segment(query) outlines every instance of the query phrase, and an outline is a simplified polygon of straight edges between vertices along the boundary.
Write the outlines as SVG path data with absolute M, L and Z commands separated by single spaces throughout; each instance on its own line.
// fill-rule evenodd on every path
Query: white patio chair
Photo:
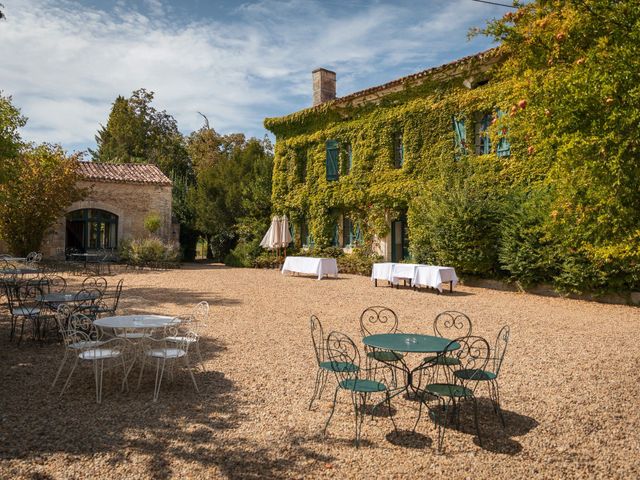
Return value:
M 178 342 L 167 342 L 164 338 L 159 340 L 152 338 L 145 339 L 145 348 L 138 380 L 138 389 L 140 386 L 144 369 L 147 360 L 156 360 L 156 368 L 155 383 L 153 401 L 157 402 L 164 374 L 168 369 L 171 381 L 173 378 L 173 368 L 178 361 L 182 360 L 190 375 L 196 392 L 199 393 L 199 389 L 188 359 L 188 353 L 189 347 L 197 341 L 197 335 L 192 332 L 186 332 L 181 334 L 182 340 Z M 165 338 L 174 337 L 178 337 L 175 326 L 167 329 Z
M 78 312 L 74 313 L 72 307 L 67 304 L 62 304 L 57 308 L 55 319 L 59 332 L 62 337 L 64 346 L 64 355 L 58 370 L 50 388 L 50 391 L 54 388 L 66 363 L 68 357 L 76 357 L 78 353 L 85 349 L 98 347 L 105 342 L 101 339 L 101 331 L 95 327 L 89 318 Z M 88 341 L 83 334 L 82 338 L 73 334 L 80 329 L 89 339 Z
M 201 325 L 206 323 L 208 319 L 210 307 L 206 301 L 202 301 L 197 304 L 190 315 L 181 316 L 175 317 L 180 320 L 180 324 L 172 329 L 172 334 L 164 338 L 165 341 L 174 344 L 188 342 L 191 348 L 195 349 L 202 371 L 205 371 L 204 364 L 199 345 L 199 329 Z M 188 333 L 193 335 L 184 335 Z
M 92 338 L 92 331 L 96 331 L 90 318 L 79 313 L 75 313 L 69 319 L 66 327 L 61 332 L 66 348 L 70 351 L 65 353 L 62 364 L 59 370 L 61 371 L 68 353 L 74 354 L 75 360 L 60 394 L 61 397 L 66 390 L 80 360 L 84 362 L 91 362 L 93 366 L 96 390 L 96 403 L 100 404 L 102 400 L 104 365 L 105 360 L 114 360 L 121 364 L 123 371 L 122 391 L 124 391 L 127 384 L 127 372 L 124 353 L 127 345 L 126 340 L 119 338 L 113 338 L 106 340 Z

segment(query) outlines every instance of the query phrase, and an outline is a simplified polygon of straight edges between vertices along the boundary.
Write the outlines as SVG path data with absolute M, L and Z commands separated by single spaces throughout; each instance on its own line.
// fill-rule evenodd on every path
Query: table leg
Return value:
M 448 282 L 450 283 L 450 293 L 452 293 L 453 286 L 453 282 L 452 281 Z
M 374 287 L 377 287 L 377 279 L 374 279 Z

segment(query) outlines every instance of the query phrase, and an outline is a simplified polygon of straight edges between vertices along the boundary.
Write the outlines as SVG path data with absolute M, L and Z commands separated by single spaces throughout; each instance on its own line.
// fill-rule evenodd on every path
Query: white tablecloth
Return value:
M 338 275 L 338 268 L 336 258 L 324 258 L 306 257 L 288 256 L 285 260 L 282 270 L 283 275 L 286 271 L 287 272 L 317 275 L 319 281 L 325 275 Z
M 412 281 L 412 286 L 426 286 L 436 288 L 442 293 L 442 283 L 447 283 L 451 282 L 452 287 L 456 285 L 458 281 L 454 268 L 448 267 L 424 265 L 420 265 L 415 270 L 415 274 Z
M 374 263 L 372 267 L 372 271 L 371 278 L 372 281 L 379 280 L 383 280 L 391 282 L 392 280 L 393 269 L 396 263 L 389 262 L 387 263 Z
M 394 265 L 392 274 L 391 279 L 392 283 L 397 284 L 400 280 L 404 280 L 408 279 L 412 281 L 412 285 L 415 276 L 415 272 L 416 268 L 420 266 L 419 264 L 408 264 L 398 263 Z

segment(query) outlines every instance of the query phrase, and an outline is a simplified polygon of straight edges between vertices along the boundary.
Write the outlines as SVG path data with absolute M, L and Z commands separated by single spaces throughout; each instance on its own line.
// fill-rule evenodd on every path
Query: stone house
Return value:
M 489 83 L 493 66 L 503 61 L 496 48 L 341 97 L 336 96 L 336 73 L 323 68 L 312 71 L 313 103 L 311 107 L 282 117 L 265 119 L 264 124 L 276 137 L 273 184 L 273 202 L 275 210 L 290 216 L 294 230 L 294 241 L 302 248 L 318 244 L 338 246 L 347 251 L 363 242 L 364 208 L 383 210 L 384 233 L 373 235 L 373 248 L 388 261 L 401 261 L 409 256 L 408 203 L 416 188 L 412 181 L 425 166 L 425 138 L 416 132 L 429 126 L 419 125 L 420 109 L 430 110 L 435 102 L 429 88 L 438 88 L 445 92 L 481 90 Z M 509 146 L 505 138 L 497 148 L 489 143 L 487 130 L 496 112 L 478 111 L 466 118 L 466 124 L 447 113 L 446 122 L 446 140 L 452 160 L 458 150 L 469 149 L 474 154 L 502 153 L 509 156 Z M 423 105 L 407 108 L 409 101 L 422 98 Z M 467 137 L 474 138 L 467 145 Z
M 45 237 L 41 248 L 45 257 L 63 257 L 66 250 L 73 248 L 80 251 L 110 250 L 116 252 L 120 244 L 124 240 L 144 237 L 149 235 L 144 226 L 144 219 L 151 213 L 157 214 L 161 220 L 161 225 L 156 235 L 166 241 L 178 239 L 178 226 L 172 222 L 172 181 L 153 164 L 117 164 L 82 162 L 79 167 L 83 179 L 79 185 L 88 189 L 88 194 L 83 200 L 73 203 L 66 211 L 65 215 L 59 219 Z

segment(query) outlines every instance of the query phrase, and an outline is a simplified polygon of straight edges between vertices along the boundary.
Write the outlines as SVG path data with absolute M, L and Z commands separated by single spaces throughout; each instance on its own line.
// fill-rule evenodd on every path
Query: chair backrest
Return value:
M 509 342 L 510 336 L 510 327 L 506 325 L 502 327 L 497 336 L 492 355 L 493 365 L 492 364 L 493 371 L 497 377 L 498 376 L 507 348 Z
M 473 380 L 476 376 L 480 381 L 482 375 L 481 371 L 485 370 L 491 357 L 491 348 L 488 342 L 484 338 L 477 336 L 464 336 L 454 340 L 445 348 L 444 352 L 451 352 L 452 355 L 459 360 L 459 366 L 451 366 L 450 370 L 462 370 L 477 371 L 477 374 L 472 374 L 469 378 L 465 377 L 465 380 Z M 456 343 L 460 345 L 456 350 L 455 346 Z
M 91 276 L 84 279 L 83 284 L 83 289 L 98 289 L 103 295 L 106 291 L 107 287 L 107 280 L 103 277 Z
M 25 261 L 28 263 L 33 263 L 37 261 L 38 253 L 36 252 L 29 252 L 25 258 Z
M 42 291 L 39 286 L 25 283 L 21 283 L 14 288 L 7 288 L 9 307 L 12 314 L 16 314 L 16 308 L 20 308 L 20 314 L 31 316 L 36 315 L 42 307 L 42 302 L 40 298 L 42 295 Z
M 49 293 L 63 293 L 66 289 L 67 284 L 65 279 L 61 276 L 57 275 L 47 275 L 43 278 L 46 288 Z
M 206 323 L 208 319 L 209 313 L 210 308 L 208 302 L 204 301 L 200 301 L 194 308 L 191 313 L 194 317 L 194 321 L 200 323 Z
M 103 305 L 102 298 L 102 293 L 99 289 L 93 288 L 84 288 L 75 294 L 73 312 L 83 313 L 88 315 L 94 313 L 96 304 L 101 306 Z
M 114 292 L 113 304 L 112 306 L 114 313 L 116 309 L 117 309 L 122 292 L 124 279 L 120 279 L 116 285 Z
M 326 343 L 326 351 L 328 359 L 331 363 L 331 366 L 339 382 L 350 379 L 358 378 L 360 361 L 360 354 L 358 349 L 350 337 L 342 333 L 333 331 L 328 335 Z
M 316 315 L 311 315 L 310 320 L 310 324 L 311 336 L 316 358 L 318 364 L 325 361 L 325 341 L 322 324 L 319 319 Z
M 472 323 L 468 316 L 463 313 L 456 311 L 444 311 L 437 315 L 433 324 L 434 334 L 439 337 L 450 339 L 463 337 L 471 335 L 472 329 Z
M 396 333 L 398 326 L 398 318 L 395 312 L 388 307 L 380 306 L 372 306 L 365 309 L 360 316 L 360 324 L 361 334 L 365 336 L 384 333 Z

